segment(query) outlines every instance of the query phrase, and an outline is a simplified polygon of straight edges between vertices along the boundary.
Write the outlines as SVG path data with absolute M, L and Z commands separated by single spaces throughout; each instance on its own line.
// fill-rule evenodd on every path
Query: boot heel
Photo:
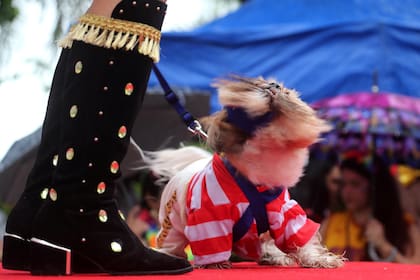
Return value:
M 48 242 L 37 238 L 31 238 L 30 248 L 31 262 L 31 274 L 36 275 L 70 275 L 72 271 L 71 270 L 71 250 Z
M 2 264 L 3 268 L 11 270 L 29 270 L 29 240 L 25 239 L 18 235 L 6 233 L 4 235 L 4 244 Z

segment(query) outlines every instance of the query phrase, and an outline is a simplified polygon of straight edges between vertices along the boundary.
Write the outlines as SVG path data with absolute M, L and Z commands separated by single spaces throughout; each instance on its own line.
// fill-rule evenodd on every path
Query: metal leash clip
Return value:
M 202 129 L 202 127 L 199 121 L 195 120 L 194 121 L 191 126 L 188 126 L 188 130 L 194 134 L 195 135 L 197 135 L 203 139 L 206 140 L 208 136 L 207 135 Z

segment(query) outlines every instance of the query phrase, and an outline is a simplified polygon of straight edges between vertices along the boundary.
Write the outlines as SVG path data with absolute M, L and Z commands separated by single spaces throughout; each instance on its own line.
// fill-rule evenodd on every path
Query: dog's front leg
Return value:
M 294 258 L 288 255 L 279 249 L 275 244 L 274 239 L 271 238 L 269 231 L 260 235 L 261 256 L 258 261 L 258 264 L 263 265 L 269 265 L 292 266 L 297 264 Z
M 298 250 L 294 253 L 289 254 L 295 257 L 299 264 L 304 267 L 319 268 L 334 268 L 341 267 L 347 259 L 340 255 L 336 255 L 329 251 L 326 247 L 321 244 L 321 238 L 319 233 L 318 233 L 312 237 L 312 238 L 306 245 L 302 247 L 297 249 Z

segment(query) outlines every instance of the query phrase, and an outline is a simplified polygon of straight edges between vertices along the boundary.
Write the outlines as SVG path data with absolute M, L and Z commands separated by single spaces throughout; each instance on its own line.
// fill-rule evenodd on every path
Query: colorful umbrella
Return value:
M 313 149 L 320 149 L 324 151 L 331 150 L 342 152 L 353 149 L 369 152 L 373 151 L 384 158 L 390 163 L 403 163 L 420 167 L 420 99 L 398 94 L 382 92 L 377 93 L 367 92 L 358 92 L 360 93 L 345 94 L 330 98 L 321 100 L 312 104 L 313 108 L 318 112 L 319 116 L 329 121 L 333 125 L 333 130 L 323 136 L 325 138 Z

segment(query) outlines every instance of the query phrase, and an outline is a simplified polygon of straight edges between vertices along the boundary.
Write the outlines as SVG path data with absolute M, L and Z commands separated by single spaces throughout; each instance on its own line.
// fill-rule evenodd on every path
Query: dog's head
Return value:
M 218 89 L 219 99 L 223 109 L 210 117 L 204 122 L 209 136 L 207 142 L 211 149 L 219 153 L 223 153 L 230 156 L 246 158 L 251 161 L 253 156 L 260 161 L 260 166 L 264 166 L 264 161 L 279 160 L 293 159 L 296 152 L 305 153 L 305 159 L 302 159 L 300 165 L 304 165 L 306 160 L 307 147 L 319 140 L 320 133 L 330 130 L 329 125 L 323 120 L 317 117 L 316 112 L 307 104 L 300 99 L 297 92 L 286 87 L 274 80 L 265 80 L 261 78 L 248 78 L 233 76 L 229 79 L 218 80 L 214 85 Z M 297 180 L 288 180 L 289 185 Z M 280 155 L 288 155 L 282 159 Z

